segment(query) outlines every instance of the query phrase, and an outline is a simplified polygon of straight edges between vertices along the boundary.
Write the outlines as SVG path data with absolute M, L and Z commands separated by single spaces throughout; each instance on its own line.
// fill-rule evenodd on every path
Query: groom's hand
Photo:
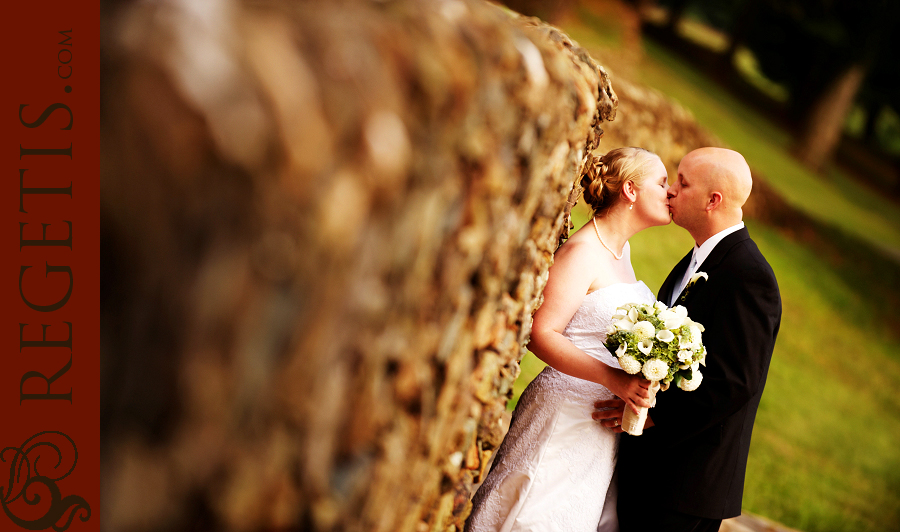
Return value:
M 592 414 L 593 419 L 599 421 L 601 425 L 617 433 L 623 432 L 621 425 L 626 403 L 620 399 L 614 399 L 612 400 L 601 400 L 594 403 L 595 410 Z

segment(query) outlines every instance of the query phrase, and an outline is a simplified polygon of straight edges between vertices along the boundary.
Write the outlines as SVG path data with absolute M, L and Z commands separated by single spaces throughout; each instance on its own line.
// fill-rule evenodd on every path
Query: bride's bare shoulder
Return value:
M 598 258 L 598 252 L 590 242 L 575 240 L 569 240 L 560 247 L 555 253 L 553 265 L 566 264 L 572 267 L 586 267 L 595 262 Z
M 597 254 L 599 250 L 596 241 L 596 237 L 593 237 L 593 233 L 587 233 L 582 228 L 571 235 L 557 250 L 555 256 L 558 261 L 562 256 L 570 255 L 574 258 L 581 257 L 586 255 L 591 256 Z

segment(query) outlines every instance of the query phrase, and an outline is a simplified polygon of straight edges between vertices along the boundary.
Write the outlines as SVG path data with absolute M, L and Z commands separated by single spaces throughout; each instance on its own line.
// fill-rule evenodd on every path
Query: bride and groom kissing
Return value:
M 535 314 L 529 349 L 549 366 L 524 390 L 513 415 L 509 432 L 496 453 L 490 472 L 475 495 L 466 531 L 717 531 L 723 519 L 739 515 L 751 434 L 780 323 L 781 301 L 774 273 L 743 225 L 742 210 L 752 187 L 751 171 L 740 153 L 720 148 L 701 148 L 688 153 L 679 164 L 677 176 L 669 186 L 666 169 L 657 155 L 639 148 L 622 148 L 609 151 L 582 180 L 584 200 L 593 208 L 593 218 L 558 248 L 544 293 L 544 302 Z M 701 386 L 689 393 L 674 386 L 654 398 L 652 383 L 639 373 L 629 376 L 603 344 L 618 308 L 629 303 L 652 304 L 658 300 L 667 306 L 684 305 L 693 321 L 704 325 L 703 342 L 707 353 Z M 645 228 L 668 224 L 670 220 L 689 232 L 696 245 L 672 270 L 656 297 L 633 272 L 628 239 Z M 649 407 L 655 398 L 641 436 L 622 435 L 621 422 L 625 408 Z M 689 280 L 702 272 L 705 281 L 685 289 Z

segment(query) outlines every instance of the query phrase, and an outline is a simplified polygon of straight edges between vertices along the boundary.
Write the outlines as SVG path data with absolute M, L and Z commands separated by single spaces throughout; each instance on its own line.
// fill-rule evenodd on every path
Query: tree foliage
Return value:
M 891 26 L 895 24 L 896 4 L 887 0 L 749 0 L 759 2 L 754 29 L 747 37 L 746 45 L 753 51 L 765 76 L 788 87 L 795 116 L 801 117 L 832 80 L 854 64 L 863 64 L 869 69 L 883 54 L 879 54 L 888 37 Z

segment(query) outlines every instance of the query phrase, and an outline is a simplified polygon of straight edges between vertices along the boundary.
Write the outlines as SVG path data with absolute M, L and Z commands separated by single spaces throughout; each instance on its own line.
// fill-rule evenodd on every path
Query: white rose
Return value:
M 622 342 L 616 351 L 616 356 L 620 357 L 624 355 L 627 351 L 627 344 L 626 342 Z
M 643 374 L 648 380 L 655 381 L 659 381 L 667 376 L 669 368 L 665 362 L 659 359 L 653 358 L 644 363 L 642 370 Z
M 668 343 L 672 341 L 676 337 L 672 331 L 666 329 L 662 329 L 656 334 L 656 338 L 661 341 Z
M 692 379 L 688 380 L 683 378 L 679 381 L 678 387 L 685 391 L 693 391 L 697 389 L 702 381 L 702 374 L 698 371 L 693 371 Z
M 701 330 L 696 323 L 690 326 L 691 338 L 691 345 L 693 349 L 699 349 L 702 344 L 702 337 Z
M 659 311 L 663 311 L 668 309 L 668 307 L 663 303 L 659 301 L 654 302 L 654 307 Z
M 649 355 L 652 349 L 653 345 L 653 341 L 649 339 L 645 339 L 638 343 L 638 347 L 639 351 L 640 351 L 646 355 Z
M 636 336 L 638 340 L 643 340 L 648 338 L 652 338 L 655 332 L 655 328 L 651 322 L 647 321 L 640 321 L 633 326 L 632 333 Z
M 682 350 L 677 353 L 677 360 L 683 364 L 686 363 L 690 363 L 693 357 L 693 353 L 688 350 Z
M 626 373 L 631 374 L 635 374 L 642 370 L 642 364 L 633 357 L 629 355 L 624 355 L 626 356 L 622 356 L 618 359 L 621 367 Z
M 632 322 L 626 319 L 615 322 L 614 325 L 618 331 L 630 331 L 633 329 L 634 325 Z
M 607 335 L 615 334 L 614 333 L 618 330 L 614 324 L 611 324 L 607 330 Z

